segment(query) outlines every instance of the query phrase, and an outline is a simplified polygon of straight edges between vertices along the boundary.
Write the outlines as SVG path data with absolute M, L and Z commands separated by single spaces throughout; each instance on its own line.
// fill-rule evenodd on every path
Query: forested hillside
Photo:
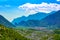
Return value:
M 1 25 L 0 26 L 0 40 L 30 40 L 22 36 L 17 32 L 15 32 L 17 31 L 11 28 L 6 28 L 5 26 Z

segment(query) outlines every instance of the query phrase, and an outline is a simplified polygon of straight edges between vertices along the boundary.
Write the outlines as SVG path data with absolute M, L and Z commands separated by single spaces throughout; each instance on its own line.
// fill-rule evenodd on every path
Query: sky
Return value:
M 12 20 L 18 17 L 25 16 L 27 16 L 38 13 L 39 12 L 49 13 L 53 11 L 57 11 L 60 10 L 60 0 L 0 0 L 0 15 L 4 16 L 5 18 L 11 22 Z

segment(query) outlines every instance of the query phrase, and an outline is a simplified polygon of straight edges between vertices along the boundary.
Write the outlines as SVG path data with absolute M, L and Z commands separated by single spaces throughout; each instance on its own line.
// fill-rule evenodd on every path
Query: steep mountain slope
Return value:
M 20 35 L 17 31 L 16 33 L 16 30 L 9 28 L 6 27 L 2 25 L 0 25 L 0 40 L 30 40 L 22 36 L 21 37 L 21 33 Z
M 57 12 L 46 17 L 40 21 L 40 25 L 48 26 L 49 24 L 49 26 L 53 25 L 57 27 L 60 27 L 60 10 L 58 11 Z
M 16 27 L 6 19 L 1 15 L 0 16 L 0 24 L 5 25 L 7 27 Z

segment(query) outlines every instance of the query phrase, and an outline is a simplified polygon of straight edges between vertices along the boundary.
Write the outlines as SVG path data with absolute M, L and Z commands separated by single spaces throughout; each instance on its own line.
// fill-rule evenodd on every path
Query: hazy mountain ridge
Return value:
M 30 15 L 27 17 L 24 16 L 16 18 L 11 22 L 15 25 L 18 24 L 21 22 L 31 20 L 40 20 L 49 15 L 50 14 L 44 13 L 38 12 L 40 13 L 32 14 L 34 15 Z
M 18 19 L 17 17 L 16 20 L 13 20 L 13 22 L 12 22 L 14 25 L 16 25 L 16 26 L 27 26 L 27 27 L 36 27 L 37 26 L 38 27 L 42 26 L 42 27 L 46 27 L 50 25 L 51 26 L 49 23 L 48 25 L 46 24 L 47 22 L 50 21 L 50 18 L 54 17 L 54 14 L 56 14 L 56 12 L 51 12 L 52 13 L 46 14 L 46 13 L 37 13 L 38 14 L 31 15 L 27 17 L 24 17 L 24 16 Z M 47 20 L 45 22 L 46 16 L 49 19 L 48 21 Z M 49 17 L 50 15 L 52 15 L 52 17 Z M 17 22 L 16 20 L 18 20 Z M 20 20 L 22 20 L 21 22 Z M 19 23 L 18 21 L 20 21 Z M 60 15 L 58 14 L 58 15 Z M 48 17 L 49 17 L 49 18 Z M 52 20 L 53 21 L 53 20 Z

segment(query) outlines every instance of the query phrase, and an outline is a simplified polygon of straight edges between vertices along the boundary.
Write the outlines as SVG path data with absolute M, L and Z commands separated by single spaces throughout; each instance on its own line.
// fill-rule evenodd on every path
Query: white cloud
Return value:
M 31 14 L 36 14 L 34 13 L 40 12 L 49 13 L 53 11 L 57 11 L 60 10 L 60 4 L 54 3 L 48 3 L 50 4 L 43 2 L 40 4 L 35 4 L 27 3 L 23 5 L 20 5 L 18 8 L 21 10 L 25 11 L 25 16 L 27 16 Z
M 60 1 L 60 0 L 56 0 L 59 1 Z

